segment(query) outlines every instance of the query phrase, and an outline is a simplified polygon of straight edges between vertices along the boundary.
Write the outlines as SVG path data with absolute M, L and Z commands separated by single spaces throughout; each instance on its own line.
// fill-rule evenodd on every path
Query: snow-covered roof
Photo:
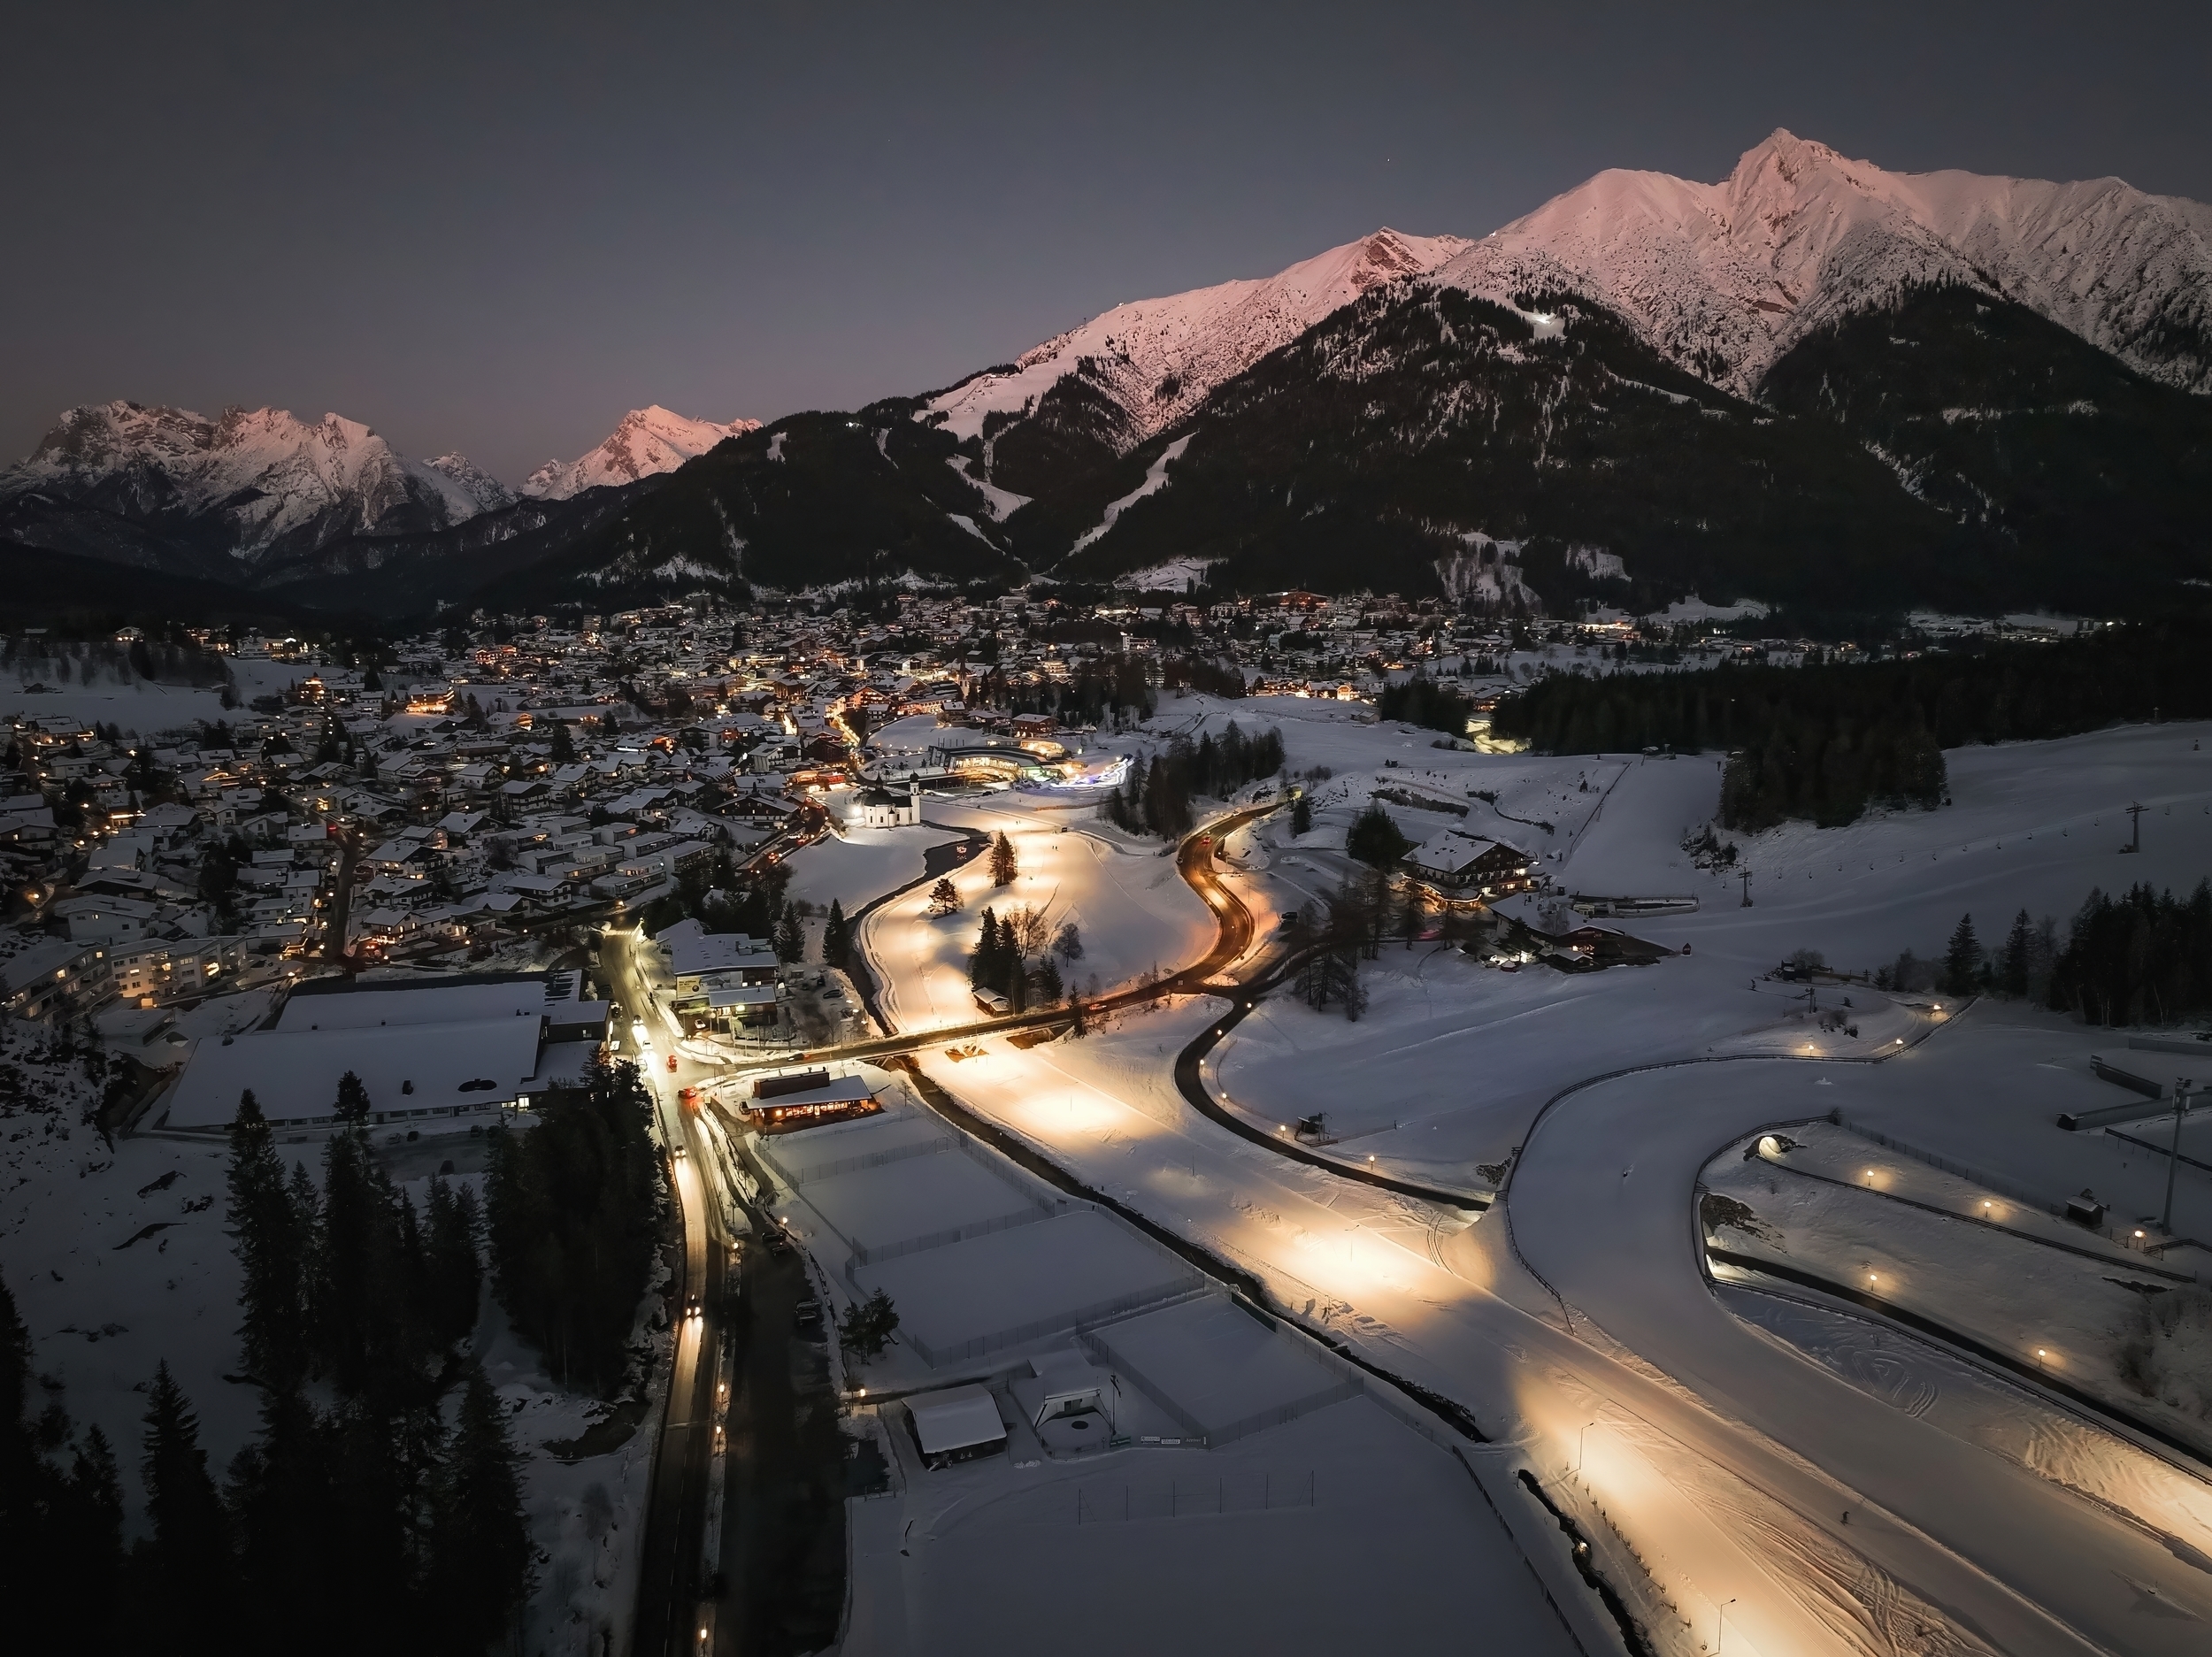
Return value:
M 992 1394 L 981 1385 L 972 1384 L 910 1397 L 906 1401 L 924 1454 L 933 1455 L 1001 1441 L 1007 1434 Z
M 247 1032 L 226 1045 L 204 1040 L 196 1047 L 172 1097 L 166 1125 L 180 1129 L 227 1127 L 234 1118 L 242 1090 L 251 1089 L 265 1115 L 273 1123 L 304 1124 L 334 1118 L 338 1080 L 351 1070 L 365 1085 L 373 1113 L 495 1105 L 521 1097 L 538 1066 L 541 1020 L 502 1016 L 443 1024 Z
M 477 1022 L 495 1017 L 532 1018 L 548 1010 L 549 975 L 487 975 L 480 979 L 442 978 L 419 984 L 403 981 L 354 983 L 334 992 L 324 992 L 313 986 L 302 986 L 290 995 L 274 1029 L 280 1032 Z
M 757 1109 L 780 1111 L 793 1108 L 841 1103 L 856 1103 L 872 1097 L 877 1089 L 857 1074 L 833 1078 L 822 1086 L 761 1097 L 757 1091 L 753 1103 Z
M 711 934 L 702 932 L 672 937 L 664 932 L 658 940 L 669 962 L 671 971 L 680 978 L 721 971 L 774 967 L 777 957 L 764 944 L 744 934 Z
M 1417 868 L 1442 874 L 1454 874 L 1471 867 L 1500 844 L 1486 838 L 1471 836 L 1460 831 L 1446 830 L 1438 833 L 1407 855 L 1405 861 Z

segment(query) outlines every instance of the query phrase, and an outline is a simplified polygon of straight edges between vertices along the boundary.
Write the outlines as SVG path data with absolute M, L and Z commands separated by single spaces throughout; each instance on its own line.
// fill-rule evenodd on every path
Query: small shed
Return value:
M 1087 1362 L 1079 1352 L 1063 1351 L 1041 1354 L 1030 1360 L 1028 1375 L 1016 1375 L 1010 1388 L 1025 1417 L 1050 1448 L 1103 1447 L 1115 1430 L 1117 1384 L 1111 1373 Z
M 910 1397 L 905 1401 L 917 1443 L 926 1466 L 939 1469 L 998 1453 L 1005 1446 L 1007 1431 L 991 1392 L 980 1384 L 971 1384 Z

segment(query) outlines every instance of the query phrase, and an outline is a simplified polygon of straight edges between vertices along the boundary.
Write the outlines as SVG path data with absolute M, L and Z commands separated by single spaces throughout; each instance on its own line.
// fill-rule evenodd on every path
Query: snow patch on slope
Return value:
M 1143 481 L 1133 490 L 1106 505 L 1102 522 L 1079 538 L 1071 548 L 1071 553 L 1079 552 L 1102 537 L 1110 530 L 1124 510 L 1166 486 L 1169 465 L 1180 457 L 1190 443 L 1191 437 L 1187 434 L 1171 442 L 1148 469 Z
M 1004 489 L 972 473 L 971 458 L 964 454 L 947 457 L 949 464 L 984 495 L 989 515 L 996 521 L 1002 522 L 1033 498 Z

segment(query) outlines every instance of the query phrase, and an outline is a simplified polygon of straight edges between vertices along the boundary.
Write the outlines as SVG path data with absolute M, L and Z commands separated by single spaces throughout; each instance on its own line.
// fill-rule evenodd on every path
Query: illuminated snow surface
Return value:
M 2087 1073 L 2087 1052 L 2121 1044 L 2028 1009 L 1954 1009 L 1846 985 L 1821 991 L 1823 1010 L 1851 993 L 1859 1035 L 1821 1031 L 1796 987 L 1753 979 L 1799 947 L 1851 970 L 1939 949 L 1963 909 L 1992 937 L 2019 907 L 2066 917 L 2093 886 L 2190 885 L 2212 862 L 2212 781 L 2199 726 L 2165 725 L 1948 754 L 1955 805 L 1822 831 L 1798 825 L 1738 840 L 1755 873 L 1748 911 L 1738 880 L 1694 870 L 1679 841 L 1714 811 L 1719 771 L 1709 760 L 1486 756 L 1431 749 L 1429 733 L 1353 723 L 1328 702 L 1211 704 L 1198 697 L 1165 706 L 1155 727 L 1276 723 L 1294 768 L 1331 764 L 1314 832 L 1293 846 L 1274 821 L 1228 846 L 1263 917 L 1336 884 L 1344 828 L 1378 786 L 1469 805 L 1468 817 L 1389 804 L 1408 830 L 1445 823 L 1526 835 L 1568 891 L 1697 898 L 1695 912 L 1608 923 L 1690 955 L 1588 975 L 1496 971 L 1428 945 L 1386 945 L 1366 973 L 1374 1000 L 1356 1024 L 1275 996 L 1219 1050 L 1207 1078 L 1264 1130 L 1326 1108 L 1340 1160 L 1470 1192 L 1489 1184 L 1474 1166 L 1525 1144 L 1507 1205 L 1479 1220 L 1280 1160 L 1195 1116 L 1173 1086 L 1171 1057 L 1225 1007 L 1213 997 L 1119 1019 L 1086 1040 L 922 1059 L 941 1085 L 1107 1193 L 1265 1282 L 1275 1305 L 1471 1407 L 1492 1438 L 1514 1446 L 1586 1527 L 1610 1575 L 1663 1651 L 1709 1650 L 1723 1610 L 1732 1651 L 2193 1651 L 2211 1611 L 2212 1518 L 2199 1476 L 1956 1358 L 1837 1326 L 1758 1290 L 1709 1287 L 1694 1255 L 1695 1187 L 1708 1159 L 1764 1124 L 1839 1110 L 1863 1124 L 2056 1199 L 2091 1180 L 2120 1213 L 2154 1206 L 2163 1173 L 2114 1140 L 2062 1132 L 2055 1115 L 2118 1096 Z M 969 928 L 941 949 L 881 955 L 906 1010 L 949 1008 Z M 1837 1352 L 1874 1341 L 1934 1385 L 1941 1408 L 1903 1409 Z M 1946 1244 L 1943 1220 L 1893 1234 L 1924 1271 L 1971 1279 L 2007 1256 Z M 2212 1227 L 2212 1188 L 2185 1177 L 2175 1229 Z M 2117 1298 L 2052 1317 L 2078 1343 L 2112 1323 Z M 2127 802 L 2149 805 L 2141 856 L 2119 854 Z M 1530 1128 L 1546 1100 L 1610 1071 L 1709 1056 L 1582 1087 Z

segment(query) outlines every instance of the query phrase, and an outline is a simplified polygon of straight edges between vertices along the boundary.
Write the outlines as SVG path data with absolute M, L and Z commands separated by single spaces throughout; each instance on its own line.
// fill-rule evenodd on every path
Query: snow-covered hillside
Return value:
M 1662 350 L 1719 382 L 1747 392 L 1792 343 L 1824 322 L 1887 300 L 1911 286 L 1950 280 L 2010 296 L 2157 380 L 2199 392 L 2212 390 L 2212 206 L 2150 195 L 2112 178 L 2062 184 L 1952 172 L 1896 174 L 1780 129 L 1745 154 L 1728 180 L 1707 185 L 1655 173 L 1608 170 L 1473 244 L 1437 272 L 1437 279 L 1494 299 L 1553 288 L 1588 294 L 1633 319 Z
M 316 546 L 345 534 L 438 529 L 513 501 L 509 491 L 456 454 L 426 464 L 404 458 L 369 426 L 332 413 L 311 424 L 279 409 L 230 410 L 214 420 L 188 410 L 119 401 L 67 410 L 27 459 L 0 472 L 0 505 L 37 498 L 53 506 L 143 525 L 189 523 L 200 538 L 249 563 L 280 546 Z
M 546 461 L 521 486 L 524 495 L 563 500 L 591 487 L 634 482 L 641 478 L 673 470 L 728 438 L 759 429 L 761 421 L 740 418 L 723 424 L 681 416 L 657 404 L 628 412 L 605 441 L 572 462 Z
M 1086 375 L 1126 414 L 1125 448 L 1164 428 L 1202 401 L 1215 387 L 1303 333 L 1316 322 L 1378 285 L 1431 272 L 1471 245 L 1463 238 L 1409 236 L 1385 228 L 1262 279 L 1240 280 L 1162 298 L 1125 303 L 1022 354 L 1010 372 L 980 373 L 929 401 L 924 417 L 942 413 L 956 437 L 980 436 L 988 415 L 1019 416 L 1087 360 L 1093 365 Z

